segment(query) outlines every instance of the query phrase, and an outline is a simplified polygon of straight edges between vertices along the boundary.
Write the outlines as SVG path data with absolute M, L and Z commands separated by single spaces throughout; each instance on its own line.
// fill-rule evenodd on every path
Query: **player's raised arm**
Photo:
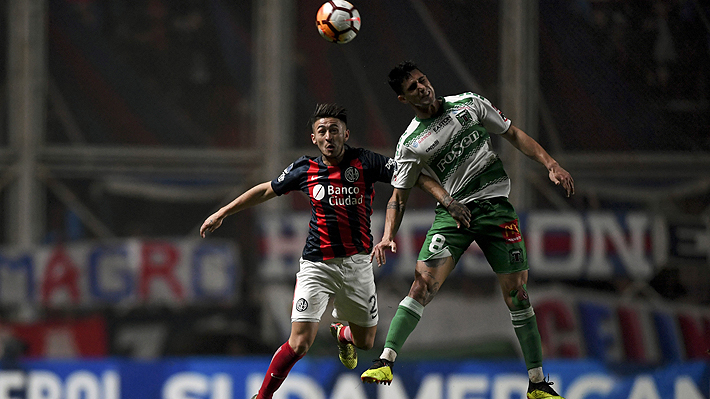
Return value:
M 207 232 L 212 232 L 221 226 L 222 222 L 225 217 L 261 203 L 277 196 L 272 188 L 270 180 L 253 187 L 216 212 L 209 216 L 203 223 L 200 229 L 200 235 L 204 238 Z
M 416 185 L 429 194 L 446 208 L 456 222 L 459 229 L 461 226 L 470 227 L 470 219 L 471 215 L 470 211 L 467 207 L 451 197 L 449 193 L 433 178 L 422 173 L 419 176 Z
M 574 182 L 570 174 L 557 163 L 540 144 L 520 129 L 511 125 L 507 132 L 501 135 L 525 155 L 545 166 L 548 171 L 550 180 L 557 185 L 562 185 L 567 197 L 569 197 L 574 194 Z

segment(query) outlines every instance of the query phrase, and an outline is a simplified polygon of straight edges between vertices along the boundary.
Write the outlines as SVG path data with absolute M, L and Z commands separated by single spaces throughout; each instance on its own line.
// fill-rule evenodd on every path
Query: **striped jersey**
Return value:
M 387 183 L 391 181 L 396 166 L 393 159 L 361 148 L 352 148 L 346 145 L 344 159 L 336 166 L 328 166 L 323 163 L 322 156 L 314 157 L 303 156 L 287 167 L 280 176 L 270 183 L 276 195 L 282 195 L 295 190 L 303 191 L 309 198 L 311 207 L 311 216 L 308 235 L 302 256 L 306 260 L 319 261 L 348 256 L 363 252 L 369 253 L 373 247 L 370 225 L 374 195 L 374 183 L 378 181 Z
M 510 181 L 497 154 L 493 151 L 489 134 L 504 134 L 512 123 L 504 115 L 485 98 L 477 94 L 468 92 L 458 95 L 442 97 L 442 111 L 438 116 L 423 120 L 415 117 L 399 140 L 395 155 L 397 167 L 391 183 L 396 188 L 408 189 L 413 187 L 422 172 L 434 178 L 457 200 L 462 203 L 467 203 L 473 200 L 502 196 L 507 197 L 510 191 Z

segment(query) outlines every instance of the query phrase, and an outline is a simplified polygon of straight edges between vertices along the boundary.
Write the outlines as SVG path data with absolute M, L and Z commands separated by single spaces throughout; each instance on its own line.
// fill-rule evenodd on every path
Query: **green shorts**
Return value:
M 467 228 L 457 228 L 454 218 L 441 206 L 437 206 L 435 219 L 427 234 L 426 239 L 419 253 L 418 260 L 423 261 L 451 256 L 456 264 L 474 240 L 481 249 L 495 273 L 511 273 L 529 269 L 523 236 L 520 231 L 518 217 L 513 207 L 505 197 L 498 197 L 489 199 L 474 201 L 466 205 L 471 211 L 471 226 Z

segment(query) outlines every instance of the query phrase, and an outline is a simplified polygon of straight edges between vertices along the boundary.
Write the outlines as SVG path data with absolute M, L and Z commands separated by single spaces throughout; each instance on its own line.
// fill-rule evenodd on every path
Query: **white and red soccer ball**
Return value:
M 317 12 L 316 21 L 316 25 L 321 36 L 325 39 L 333 43 L 344 44 L 353 40 L 359 32 L 361 24 L 360 14 L 356 7 L 347 1 L 343 0 L 330 0 L 323 4 Z

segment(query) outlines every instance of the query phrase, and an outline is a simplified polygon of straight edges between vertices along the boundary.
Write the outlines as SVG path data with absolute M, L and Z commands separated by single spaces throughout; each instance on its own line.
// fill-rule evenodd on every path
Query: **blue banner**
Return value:
M 270 357 L 249 357 L 245 358 L 188 358 L 139 361 L 116 359 L 73 361 L 56 361 L 42 360 L 21 362 L 16 368 L 0 370 L 0 398 L 66 399 L 249 399 L 258 390 L 270 361 Z M 295 367 L 273 399 L 524 399 L 527 386 L 527 376 L 522 361 L 436 361 L 398 362 L 394 368 L 395 378 L 392 385 L 366 385 L 359 380 L 359 371 L 348 371 L 335 359 L 305 357 Z M 545 368 L 557 391 L 568 399 L 708 399 L 710 387 L 710 362 L 697 362 L 674 364 L 658 368 L 608 367 L 599 362 L 585 361 L 546 361 Z
M 133 307 L 167 306 L 176 307 L 199 304 L 233 303 L 239 300 L 241 281 L 239 249 L 232 241 L 217 239 L 204 240 L 196 239 L 137 239 L 77 242 L 66 245 L 46 246 L 23 250 L 17 248 L 0 250 L 0 304 L 6 305 L 36 303 L 49 307 L 93 307 L 106 306 Z

